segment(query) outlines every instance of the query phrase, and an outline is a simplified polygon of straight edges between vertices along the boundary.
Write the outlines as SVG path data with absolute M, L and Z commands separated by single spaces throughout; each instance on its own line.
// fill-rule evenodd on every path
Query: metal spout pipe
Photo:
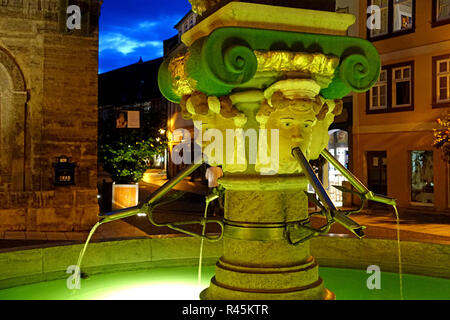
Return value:
M 138 206 L 131 207 L 118 210 L 107 213 L 101 216 L 100 224 L 101 224 L 117 220 L 136 215 L 137 214 L 142 212 L 141 208 L 138 204 Z
M 136 215 L 137 214 L 143 212 L 143 206 L 146 205 L 152 206 L 151 205 L 156 202 L 168 193 L 173 187 L 190 174 L 202 165 L 201 164 L 192 164 L 187 167 L 181 171 L 174 177 L 168 181 L 159 188 L 153 193 L 150 196 L 147 200 L 142 202 L 136 206 L 122 209 L 103 214 L 105 215 L 100 216 L 103 218 L 100 221 L 101 224 L 112 221 L 117 220 Z
M 323 157 L 339 171 L 350 183 L 360 194 L 364 196 L 365 199 L 382 203 L 390 205 L 396 205 L 396 200 L 392 198 L 382 195 L 376 194 L 372 192 L 362 183 L 346 168 L 325 148 L 321 153 Z
M 335 212 L 333 216 L 334 220 L 343 226 L 354 234 L 359 238 L 362 238 L 364 235 L 364 231 L 362 230 L 366 228 L 365 227 L 360 225 L 341 212 Z
M 182 180 L 188 176 L 198 168 L 202 165 L 202 163 L 194 164 L 196 163 L 192 164 L 191 164 L 178 173 L 177 175 L 168 181 L 153 193 L 150 196 L 144 203 L 146 203 L 149 205 L 153 204 L 164 196 L 176 185 Z
M 297 161 L 298 161 L 302 168 L 303 172 L 306 176 L 316 192 L 322 202 L 332 211 L 337 211 L 334 205 L 327 192 L 318 178 L 314 172 L 308 161 L 299 147 L 297 147 L 292 149 L 292 154 Z
M 370 192 L 352 173 L 348 170 L 326 149 L 324 149 L 321 154 L 324 158 L 340 172 L 355 188 L 358 192 L 364 194 Z
M 304 173 L 312 185 L 319 197 L 319 198 L 325 206 L 331 216 L 326 218 L 329 219 L 329 224 L 333 221 L 337 222 L 357 236 L 357 237 L 361 238 L 365 235 L 363 231 L 364 227 L 360 225 L 356 222 L 341 212 L 337 210 L 325 189 L 320 181 L 315 174 L 311 166 L 308 161 L 299 147 L 297 147 L 292 149 L 292 154 L 297 160 L 301 166 Z

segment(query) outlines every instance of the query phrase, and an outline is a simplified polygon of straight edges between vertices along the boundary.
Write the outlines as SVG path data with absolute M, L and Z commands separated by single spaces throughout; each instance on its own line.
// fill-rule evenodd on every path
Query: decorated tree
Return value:
M 442 127 L 438 129 L 434 129 L 434 137 L 433 146 L 439 149 L 442 149 L 443 153 L 443 159 L 448 162 L 450 162 L 450 112 L 446 111 L 440 118 L 436 119 L 436 122 Z

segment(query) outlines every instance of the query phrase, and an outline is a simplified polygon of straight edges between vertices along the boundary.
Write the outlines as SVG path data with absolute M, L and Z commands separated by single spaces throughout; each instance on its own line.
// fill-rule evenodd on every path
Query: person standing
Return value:
M 223 172 L 221 167 L 217 166 L 209 166 L 206 171 L 205 176 L 208 181 L 208 186 L 211 192 L 209 193 L 211 193 L 213 188 L 215 188 L 219 186 L 218 181 L 219 178 L 223 177 Z
M 219 189 L 219 185 L 218 180 L 219 178 L 223 177 L 223 172 L 221 167 L 219 166 L 211 166 L 206 169 L 205 177 L 208 181 L 209 194 L 211 194 L 215 193 L 220 197 L 216 200 L 218 200 L 219 206 L 213 205 L 213 215 L 216 216 L 216 212 L 221 211 L 222 208 L 223 210 L 223 198 L 221 197 L 221 193 Z

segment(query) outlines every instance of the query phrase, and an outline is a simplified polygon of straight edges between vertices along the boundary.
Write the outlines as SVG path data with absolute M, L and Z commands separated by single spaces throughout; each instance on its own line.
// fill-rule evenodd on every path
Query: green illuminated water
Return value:
M 214 266 L 205 266 L 202 270 L 202 280 L 201 287 L 197 287 L 198 273 L 198 267 L 157 268 L 145 270 L 92 275 L 87 279 L 81 279 L 81 290 L 69 290 L 66 286 L 66 279 L 57 280 L 16 287 L 0 290 L 0 300 L 60 300 L 85 299 L 89 300 L 112 299 L 122 299 L 171 300 L 184 299 L 189 300 L 198 299 L 199 292 L 209 285 L 209 280 L 214 274 Z M 324 280 L 326 287 L 335 293 L 338 300 L 400 300 L 398 274 L 381 271 L 381 289 L 369 290 L 366 285 L 367 278 L 371 275 L 362 270 L 331 268 L 320 267 L 320 275 Z M 403 274 L 403 298 L 409 300 L 450 300 L 450 280 Z

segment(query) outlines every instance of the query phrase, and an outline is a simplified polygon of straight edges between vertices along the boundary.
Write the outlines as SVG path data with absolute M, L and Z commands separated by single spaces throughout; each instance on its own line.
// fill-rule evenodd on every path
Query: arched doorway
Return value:
M 25 115 L 27 96 L 25 83 L 23 75 L 19 67 L 12 56 L 0 47 L 0 191 L 24 191 L 25 169 Z

